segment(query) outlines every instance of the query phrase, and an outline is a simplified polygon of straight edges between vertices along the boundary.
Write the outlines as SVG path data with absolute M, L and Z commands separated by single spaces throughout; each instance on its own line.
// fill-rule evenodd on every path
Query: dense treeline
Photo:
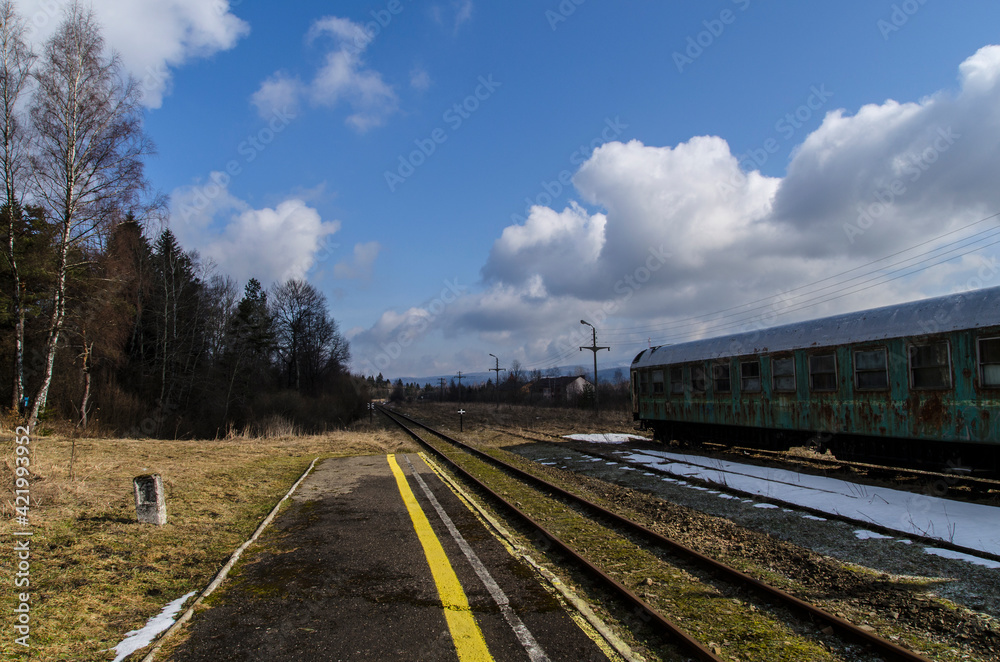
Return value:
M 26 28 L 11 1 L 0 2 L 0 172 L 3 178 L 0 283 L 0 401 L 33 424 L 46 417 L 73 420 L 81 428 L 148 436 L 216 436 L 234 431 L 316 430 L 345 423 L 364 412 L 367 385 L 346 373 L 349 349 L 320 292 L 304 281 L 290 280 L 267 291 L 254 279 L 241 288 L 232 279 L 199 262 L 197 254 L 184 251 L 169 230 L 155 231 L 166 202 L 151 193 L 142 166 L 154 149 L 142 129 L 141 91 L 106 48 L 93 13 L 72 2 L 54 35 L 36 55 L 25 42 Z

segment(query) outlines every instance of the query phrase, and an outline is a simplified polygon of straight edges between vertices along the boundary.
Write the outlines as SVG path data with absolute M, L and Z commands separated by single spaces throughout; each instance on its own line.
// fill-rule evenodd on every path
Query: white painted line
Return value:
M 404 455 L 412 475 L 456 542 L 491 595 L 524 648 L 532 662 L 552 662 L 528 629 L 510 606 L 508 598 L 462 535 L 414 467 L 408 456 Z
M 511 555 L 525 562 L 542 580 L 541 585 L 562 604 L 569 616 L 605 654 L 612 662 L 645 662 L 643 658 L 634 653 L 631 649 L 593 610 L 588 602 L 577 595 L 551 571 L 530 556 L 514 535 L 486 510 L 484 506 L 424 453 L 418 454 L 424 461 L 453 491 L 472 513 L 477 516 Z

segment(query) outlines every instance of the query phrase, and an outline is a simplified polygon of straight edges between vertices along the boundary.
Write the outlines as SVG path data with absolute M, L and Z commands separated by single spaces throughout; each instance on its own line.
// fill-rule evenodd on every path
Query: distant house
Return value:
M 580 395 L 589 384 L 587 380 L 580 376 L 564 376 L 560 377 L 552 377 L 539 379 L 526 385 L 529 393 L 533 396 L 556 401 L 570 400 Z

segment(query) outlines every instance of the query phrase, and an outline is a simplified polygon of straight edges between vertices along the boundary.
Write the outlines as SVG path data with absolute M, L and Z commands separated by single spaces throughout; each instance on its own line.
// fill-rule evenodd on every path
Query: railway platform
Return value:
M 294 495 L 292 506 L 284 511 L 205 608 L 188 623 L 184 640 L 170 655 L 169 660 L 188 662 L 228 660 L 307 661 L 417 660 L 422 661 L 552 660 L 597 661 L 620 659 L 521 559 L 516 558 L 418 454 L 329 459 L 319 464 Z

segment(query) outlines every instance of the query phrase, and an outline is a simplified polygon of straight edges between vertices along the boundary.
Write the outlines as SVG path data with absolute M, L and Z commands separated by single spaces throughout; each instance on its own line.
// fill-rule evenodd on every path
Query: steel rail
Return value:
M 994 478 L 964 474 L 957 472 L 944 472 L 918 468 L 876 464 L 868 462 L 836 459 L 831 457 L 802 457 L 791 455 L 786 451 L 756 448 L 751 446 L 732 445 L 718 442 L 700 442 L 700 445 L 711 452 L 731 454 L 755 454 L 773 459 L 783 464 L 797 464 L 802 465 L 817 464 L 837 468 L 851 468 L 863 472 L 893 473 L 913 479 L 925 480 L 934 479 L 946 482 L 949 488 L 965 487 L 972 491 L 980 493 L 996 490 L 1000 492 L 1000 476 Z M 490 429 L 507 434 L 545 443 L 554 443 L 546 439 L 542 439 L 500 428 L 494 427 Z M 542 432 L 535 432 L 535 434 L 562 441 L 565 437 Z M 702 455 L 696 447 L 685 451 L 695 455 Z
M 1000 562 L 1000 554 L 988 552 L 962 545 L 940 538 L 934 538 L 915 532 L 902 532 L 876 523 L 870 520 L 862 520 L 812 507 L 806 506 L 759 494 L 750 494 L 755 499 L 827 519 L 862 527 L 883 534 L 896 537 L 902 536 L 928 546 L 944 549 L 995 562 Z M 652 471 L 670 476 L 669 472 L 637 462 L 630 461 L 605 453 L 570 446 L 575 452 L 599 458 L 646 471 Z M 728 486 L 696 477 L 689 477 L 684 480 L 741 497 L 748 494 Z M 552 441 L 501 429 L 492 428 L 499 432 L 539 443 L 560 446 L 561 442 Z M 694 454 L 699 458 L 716 459 L 711 456 Z M 706 466 L 695 463 L 696 466 Z M 639 448 L 638 453 L 644 452 Z M 783 464 L 792 464 L 787 461 Z M 553 437 L 557 435 L 545 435 Z
M 445 440 L 516 475 L 534 483 L 551 492 L 580 505 L 635 533 L 642 535 L 676 553 L 692 560 L 706 568 L 732 581 L 741 583 L 802 612 L 825 622 L 846 636 L 869 645 L 889 659 L 910 662 L 930 662 L 927 658 L 899 646 L 890 641 L 863 629 L 821 608 L 804 601 L 782 590 L 767 584 L 650 529 L 642 525 L 519 468 L 505 462 L 398 412 L 393 413 L 424 428 Z
M 974 491 L 981 492 L 1000 489 L 1000 478 L 992 478 L 968 475 L 956 472 L 952 473 L 909 467 L 904 467 L 849 460 L 841 460 L 825 457 L 803 457 L 788 455 L 786 451 L 780 451 L 735 445 L 729 445 L 716 442 L 703 442 L 704 446 L 711 447 L 715 452 L 755 454 L 776 459 L 782 463 L 807 465 L 811 463 L 837 468 L 851 468 L 862 472 L 892 474 L 920 480 L 940 480 L 948 483 L 949 487 L 963 486 Z
M 1000 554 L 993 553 L 962 545 L 940 538 L 935 538 L 915 532 L 902 532 L 877 523 L 871 520 L 862 520 L 845 515 L 786 501 L 773 497 L 745 492 L 701 478 L 688 476 L 684 480 L 739 496 L 749 495 L 758 500 L 811 514 L 828 520 L 843 522 L 894 537 L 904 537 L 931 547 L 946 549 L 974 557 L 996 562 L 1000 562 Z M 573 448 L 575 452 L 617 462 L 638 469 L 671 475 L 669 472 L 640 463 L 630 461 L 603 453 Z M 556 442 L 536 440 L 540 443 L 555 444 Z M 703 464 L 691 463 L 695 466 L 710 468 Z M 707 459 L 714 459 L 707 456 L 697 456 Z
M 422 438 L 398 418 L 402 418 L 414 424 L 422 426 L 424 425 L 404 415 L 379 407 L 378 410 L 398 425 L 419 443 L 443 461 L 455 471 L 514 513 L 524 522 L 541 533 L 545 540 L 556 547 L 625 600 L 637 608 L 655 624 L 664 630 L 697 659 L 706 662 L 723 662 L 719 657 L 675 623 L 658 612 L 640 597 L 594 564 L 527 514 L 456 463 L 439 449 Z

